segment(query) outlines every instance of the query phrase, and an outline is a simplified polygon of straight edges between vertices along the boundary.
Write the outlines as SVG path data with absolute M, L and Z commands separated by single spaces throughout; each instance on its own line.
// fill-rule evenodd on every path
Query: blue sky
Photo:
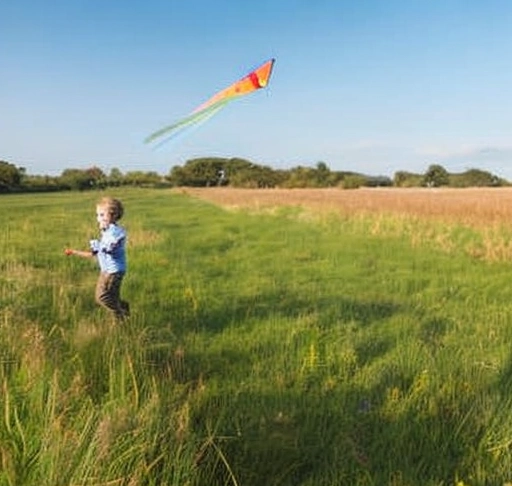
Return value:
M 0 159 L 25 167 L 32 174 L 58 174 L 65 168 L 85 168 L 96 164 L 107 172 L 112 168 L 168 173 L 171 167 L 201 156 L 241 157 L 276 168 L 313 165 L 322 160 L 333 170 L 351 170 L 369 174 L 391 176 L 398 170 L 424 172 L 430 164 L 439 163 L 452 173 L 478 167 L 512 180 L 512 2 L 503 0 L 261 0 L 253 3 L 229 0 L 126 0 L 122 2 L 91 0 L 3 0 L 0 4 Z M 142 142 L 149 133 L 186 115 L 200 103 L 272 56 L 277 60 L 269 87 L 235 102 L 178 143 L 153 150 Z

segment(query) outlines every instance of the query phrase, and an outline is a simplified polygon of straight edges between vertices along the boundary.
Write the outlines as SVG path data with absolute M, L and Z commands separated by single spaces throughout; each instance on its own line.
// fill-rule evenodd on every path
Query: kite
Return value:
M 242 78 L 231 85 L 215 94 L 205 102 L 196 108 L 191 114 L 172 124 L 164 127 L 151 134 L 145 139 L 145 143 L 151 143 L 159 140 L 158 146 L 174 138 L 185 131 L 186 129 L 206 121 L 231 102 L 241 97 L 263 88 L 267 86 L 270 78 L 275 60 L 270 59 Z

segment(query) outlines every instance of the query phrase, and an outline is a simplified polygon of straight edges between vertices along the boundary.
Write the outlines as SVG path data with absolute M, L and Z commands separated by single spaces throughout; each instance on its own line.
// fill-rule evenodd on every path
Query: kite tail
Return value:
M 228 104 L 233 99 L 226 99 L 218 102 L 181 120 L 178 122 L 167 126 L 151 134 L 145 139 L 145 143 L 151 143 L 159 139 L 166 137 L 157 144 L 158 147 L 169 141 L 189 128 L 203 123 L 213 116 Z

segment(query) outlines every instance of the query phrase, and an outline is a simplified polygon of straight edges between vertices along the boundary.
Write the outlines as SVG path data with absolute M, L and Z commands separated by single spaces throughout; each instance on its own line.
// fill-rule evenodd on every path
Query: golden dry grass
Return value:
M 475 227 L 481 227 L 508 225 L 512 218 L 512 188 L 432 189 L 367 188 L 355 190 L 327 189 L 246 189 L 224 188 L 187 188 L 179 190 L 194 197 L 204 199 L 225 207 L 261 210 L 282 206 L 298 206 L 319 211 L 338 213 L 345 215 L 363 213 L 387 213 L 424 218 L 432 218 Z
M 338 215 L 346 224 L 349 218 L 355 225 L 359 221 L 371 235 L 391 236 L 405 238 L 415 247 L 427 246 L 436 248 L 448 253 L 465 253 L 473 257 L 490 261 L 510 261 L 512 257 L 512 188 L 436 189 L 367 188 L 354 190 L 330 189 L 245 189 L 223 188 L 188 188 L 179 190 L 190 196 L 209 201 L 222 207 L 260 212 L 270 212 L 282 206 L 302 207 L 301 219 L 321 217 L 325 215 Z M 467 232 L 461 232 L 459 228 L 467 228 Z

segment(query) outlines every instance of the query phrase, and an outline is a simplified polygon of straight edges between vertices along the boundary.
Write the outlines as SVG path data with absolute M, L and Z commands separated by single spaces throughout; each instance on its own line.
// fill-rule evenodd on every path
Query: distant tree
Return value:
M 393 185 L 396 187 L 420 187 L 423 182 L 423 177 L 422 175 L 409 172 L 405 171 L 399 171 L 394 174 L 393 181 Z
M 27 175 L 23 180 L 23 191 L 30 192 L 46 192 L 61 191 L 66 189 L 63 185 L 60 177 L 56 177 L 45 175 L 44 176 L 38 175 Z
M 323 161 L 319 161 L 316 165 L 316 172 L 315 176 L 317 187 L 327 187 L 331 186 L 332 182 L 331 177 L 331 172 L 327 164 Z
M 166 179 L 172 186 L 179 187 L 183 187 L 187 185 L 187 171 L 181 166 L 177 165 L 177 166 L 172 167 L 169 173 L 166 177 Z
M 252 171 L 256 165 L 246 159 L 234 157 L 236 158 L 224 159 L 215 159 L 217 165 L 218 163 L 219 171 L 217 181 L 217 185 L 225 186 L 230 185 L 241 187 L 250 187 L 246 184 L 249 184 L 248 180 Z
M 252 164 L 253 165 L 237 171 L 229 177 L 229 184 L 234 187 L 257 188 L 272 188 L 278 186 L 282 180 L 282 177 L 280 173 L 275 171 L 269 167 Z
M 218 185 L 251 188 L 263 188 L 280 186 L 287 177 L 287 172 L 282 170 L 275 170 L 268 166 L 260 165 L 241 158 L 222 158 L 214 157 L 212 158 L 200 158 L 187 161 L 184 166 L 173 166 L 166 178 L 172 185 L 177 187 L 181 186 L 204 187 Z
M 218 183 L 236 187 L 267 188 L 276 187 L 284 180 L 283 171 L 275 170 L 268 166 L 257 164 L 241 158 L 232 158 L 224 161 L 222 168 L 222 173 L 224 176 Z
M 423 182 L 425 186 L 430 187 L 436 187 L 447 186 L 449 183 L 449 174 L 445 168 L 440 165 L 436 164 L 431 164 L 424 175 Z
M 344 189 L 356 189 L 365 186 L 366 180 L 366 179 L 363 175 L 357 174 L 347 174 L 343 179 L 341 183 L 341 187 Z
M 0 191 L 6 192 L 11 190 L 20 188 L 21 183 L 25 172 L 24 168 L 17 167 L 13 164 L 5 161 L 0 161 Z
M 453 175 L 451 179 L 452 179 L 454 185 L 459 185 L 459 187 L 487 187 L 498 186 L 502 185 L 502 181 L 496 176 L 489 172 L 478 169 L 470 169 L 460 174 Z
M 288 176 L 283 182 L 283 187 L 292 188 L 305 188 L 318 187 L 318 181 L 316 177 L 316 169 L 310 167 L 298 166 L 293 168 L 288 171 Z
M 363 184 L 367 187 L 389 187 L 393 185 L 393 181 L 390 178 L 386 176 L 366 176 L 365 179 L 365 184 Z
M 158 184 L 162 181 L 162 177 L 157 172 L 151 171 L 147 172 L 139 171 L 132 171 L 126 173 L 123 179 L 124 183 L 128 185 L 141 186 L 153 186 Z
M 409 173 L 408 173 L 404 171 L 397 171 L 394 175 L 393 180 L 393 184 L 397 187 L 403 187 L 408 179 Z
M 91 188 L 96 188 L 98 189 L 106 187 L 107 183 L 107 178 L 103 170 L 96 166 L 93 166 L 85 170 L 85 172 L 89 178 Z
M 173 186 L 181 186 L 204 187 L 214 186 L 218 185 L 223 173 L 225 177 L 225 166 L 228 160 L 224 158 L 198 158 L 187 161 L 183 167 L 176 166 L 172 168 L 167 178 Z
M 106 177 L 103 171 L 98 166 L 93 166 L 86 169 L 65 169 L 60 176 L 60 183 L 67 189 L 79 190 L 98 189 L 106 186 Z
M 234 157 L 229 159 L 220 160 L 221 163 L 226 172 L 228 177 L 231 175 L 243 170 L 254 167 L 256 164 L 248 160 L 241 158 Z
M 122 185 L 124 181 L 123 182 L 124 177 L 122 172 L 117 168 L 112 168 L 107 178 L 107 182 L 109 186 L 116 187 L 117 187 Z
M 61 185 L 67 189 L 83 191 L 87 189 L 92 189 L 94 181 L 91 178 L 90 174 L 87 173 L 87 171 L 80 169 L 64 169 L 59 177 Z

